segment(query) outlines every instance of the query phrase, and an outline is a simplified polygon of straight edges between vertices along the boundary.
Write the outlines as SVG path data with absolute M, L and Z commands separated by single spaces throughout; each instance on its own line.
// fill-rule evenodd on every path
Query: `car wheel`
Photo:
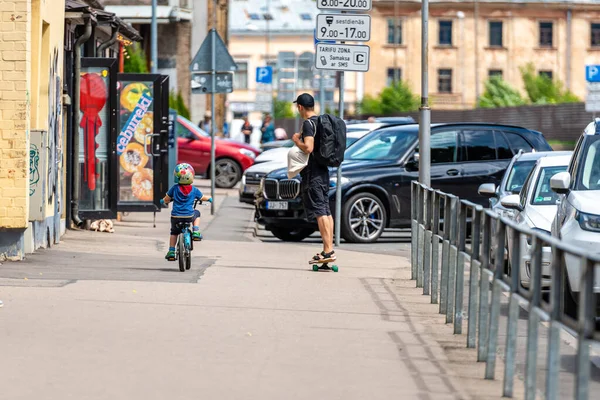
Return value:
M 344 203 L 341 229 L 343 238 L 347 241 L 355 243 L 371 243 L 377 241 L 383 232 L 386 225 L 386 210 L 381 200 L 376 196 L 367 192 L 354 195 Z
M 290 242 L 298 242 L 303 240 L 311 235 L 314 231 L 313 229 L 305 228 L 299 228 L 295 229 L 295 228 L 290 229 L 286 228 L 275 228 L 271 227 L 269 229 L 274 236 L 283 241 Z
M 242 171 L 240 166 L 237 162 L 232 159 L 227 158 L 223 158 L 216 161 L 215 178 L 215 183 L 216 187 L 221 188 L 231 188 L 235 186 L 240 180 L 242 175 Z

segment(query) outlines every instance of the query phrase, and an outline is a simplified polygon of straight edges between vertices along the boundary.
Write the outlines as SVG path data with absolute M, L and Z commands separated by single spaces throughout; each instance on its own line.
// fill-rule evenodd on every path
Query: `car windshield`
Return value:
M 586 152 L 584 152 L 584 156 L 582 160 L 582 172 L 580 175 L 580 181 L 577 186 L 577 190 L 600 190 L 600 136 L 594 136 L 591 140 Z
M 347 137 L 346 142 L 346 147 L 349 147 L 356 142 L 359 138 L 353 137 Z
M 406 152 L 416 141 L 418 132 L 414 131 L 385 129 L 373 132 L 349 148 L 345 155 L 345 160 L 399 160 Z
M 558 195 L 550 188 L 550 179 L 556 174 L 567 170 L 567 166 L 554 166 L 550 167 L 546 167 L 542 168 L 538 176 L 534 193 L 531 199 L 531 205 L 555 205 L 558 198 Z
M 518 194 L 523 186 L 525 180 L 533 168 L 536 161 L 532 160 L 533 161 L 527 161 L 515 162 L 509 174 L 504 190 L 516 194 Z

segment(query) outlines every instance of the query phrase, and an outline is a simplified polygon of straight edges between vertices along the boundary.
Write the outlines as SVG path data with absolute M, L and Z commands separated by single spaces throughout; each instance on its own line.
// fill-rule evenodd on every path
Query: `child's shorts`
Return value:
M 194 212 L 193 216 L 187 217 L 171 217 L 171 232 L 170 230 L 171 235 L 178 235 L 182 232 L 180 228 L 178 227 L 178 223 L 183 222 L 187 222 L 192 223 L 198 218 L 200 218 L 201 214 L 199 210 L 194 210 Z

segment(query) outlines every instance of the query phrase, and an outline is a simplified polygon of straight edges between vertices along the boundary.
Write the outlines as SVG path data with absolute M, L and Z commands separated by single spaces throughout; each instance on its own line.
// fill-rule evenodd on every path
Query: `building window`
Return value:
M 439 21 L 439 45 L 452 45 L 452 21 Z
M 503 23 L 500 21 L 489 22 L 489 47 L 503 47 Z
M 495 77 L 499 77 L 501 80 L 503 77 L 503 71 L 498 69 L 492 69 L 488 71 L 488 77 L 490 78 Z
M 402 80 L 402 69 L 400 68 L 388 68 L 387 71 L 387 86 L 391 86 L 394 83 L 398 82 Z
M 591 46 L 594 47 L 600 47 L 600 23 L 591 23 Z
M 398 44 L 396 45 L 402 44 L 402 23 L 400 20 L 393 18 L 388 18 L 388 36 L 387 43 L 390 44 Z
M 539 43 L 540 47 L 553 47 L 553 22 L 539 22 L 539 28 L 540 32 Z
M 248 62 L 237 62 L 238 70 L 234 74 L 234 89 L 248 89 Z
M 438 93 L 452 93 L 452 69 L 438 69 Z
M 544 76 L 551 80 L 553 79 L 553 72 L 549 70 L 540 70 L 539 73 L 540 76 Z

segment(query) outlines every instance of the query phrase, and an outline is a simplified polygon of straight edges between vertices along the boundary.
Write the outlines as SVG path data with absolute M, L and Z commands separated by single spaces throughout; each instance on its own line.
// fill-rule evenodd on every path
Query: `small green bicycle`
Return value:
M 177 236 L 176 251 L 176 258 L 178 261 L 180 271 L 184 272 L 191 269 L 191 253 L 193 250 L 192 232 L 190 227 L 193 222 L 191 218 L 177 222 L 176 226 L 181 233 Z M 202 204 L 202 200 L 195 200 L 194 205 L 194 210 L 198 204 Z

